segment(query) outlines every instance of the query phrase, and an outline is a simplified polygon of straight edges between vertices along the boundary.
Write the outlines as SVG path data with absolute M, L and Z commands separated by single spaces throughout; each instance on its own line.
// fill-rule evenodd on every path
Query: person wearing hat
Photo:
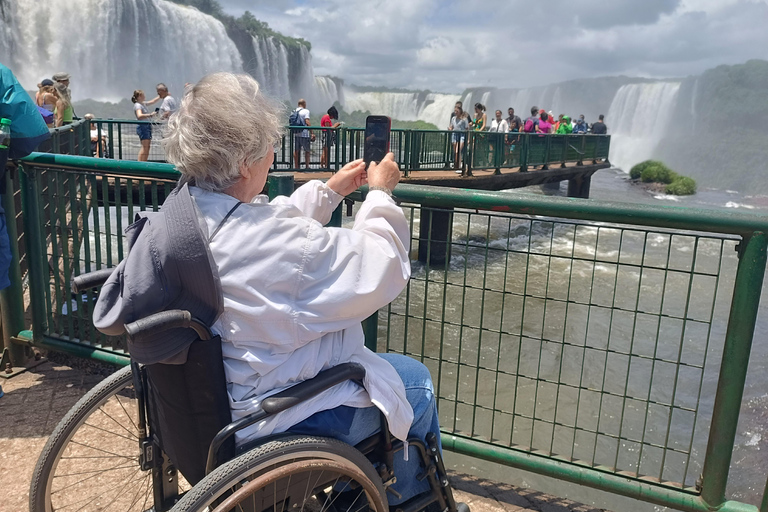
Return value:
M 271 201 L 261 194 L 274 158 L 274 145 L 281 139 L 282 116 L 251 75 L 223 73 L 210 74 L 185 92 L 178 111 L 170 117 L 163 143 L 167 158 L 182 175 L 179 183 L 158 212 L 147 212 L 126 231 L 132 249 L 103 286 L 94 311 L 94 325 L 104 333 L 123 333 L 124 324 L 160 311 L 184 309 L 208 324 L 220 339 L 232 421 L 258 411 L 262 400 L 275 391 L 316 376 L 322 369 L 348 362 L 360 363 L 367 370 L 361 386 L 348 380 L 301 404 L 240 431 L 236 440 L 239 444 L 288 430 L 295 434 L 332 436 L 353 446 L 381 429 L 380 411 L 384 412 L 391 434 L 402 441 L 439 432 L 434 390 L 427 368 L 417 360 L 397 354 L 377 354 L 365 347 L 361 321 L 395 299 L 405 288 L 410 278 L 410 228 L 404 213 L 391 196 L 401 174 L 392 152 L 367 168 L 362 158 L 348 163 L 324 183 L 315 179 L 301 186 L 288 197 L 281 196 Z M 162 361 L 183 362 L 196 334 L 183 329 L 158 333 L 146 332 L 147 339 L 128 339 L 131 358 L 146 365 Z M 393 506 L 430 490 L 416 449 L 413 445 L 394 459 L 394 492 L 387 496 Z M 325 226 L 344 197 L 366 183 L 369 187 L 351 229 Z M 216 293 L 206 293 L 205 281 L 215 287 Z M 192 253 L 204 255 L 201 263 Z
M 38 93 L 36 96 L 36 103 L 40 112 L 49 128 L 53 128 L 55 120 L 54 112 L 58 101 L 58 95 L 54 86 L 54 82 L 49 79 L 44 79 L 41 83 Z
M 68 73 L 64 72 L 59 72 L 55 74 L 54 74 L 52 78 L 54 82 L 61 83 L 62 83 L 67 87 L 69 87 L 70 81 L 70 76 Z

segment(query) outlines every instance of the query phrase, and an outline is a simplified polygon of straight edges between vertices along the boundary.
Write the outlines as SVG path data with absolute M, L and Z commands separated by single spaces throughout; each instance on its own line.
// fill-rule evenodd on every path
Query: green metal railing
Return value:
M 758 511 L 756 506 L 726 500 L 725 492 L 766 262 L 768 217 L 688 209 L 402 185 L 395 191 L 411 227 L 413 275 L 404 293 L 378 314 L 378 329 L 366 328 L 368 346 L 417 357 L 430 369 L 436 388 L 445 449 L 681 510 Z M 157 209 L 179 175 L 170 165 L 42 154 L 25 158 L 20 178 L 33 329 L 18 336 L 21 342 L 123 364 L 128 361 L 123 338 L 100 335 L 90 323 L 95 294 L 71 295 L 69 283 L 73 275 L 115 264 L 126 254 L 122 232 L 137 210 Z M 270 190 L 291 189 L 281 185 L 273 175 Z M 351 198 L 361 200 L 365 190 Z
M 524 171 L 537 166 L 561 165 L 608 159 L 610 135 L 545 135 L 514 133 L 469 132 L 455 133 L 451 131 L 392 129 L 390 139 L 390 148 L 407 175 L 413 171 L 437 171 L 459 168 L 470 174 L 472 170 L 519 168 Z M 316 127 L 298 128 L 286 127 L 284 135 L 275 149 L 274 171 L 335 171 L 350 161 L 363 157 L 364 128 L 342 128 L 335 129 Z M 137 158 L 140 145 L 136 130 L 138 125 L 149 125 L 153 127 L 153 138 L 150 148 L 149 161 L 165 162 L 165 156 L 160 141 L 164 124 L 144 121 L 99 119 L 94 121 L 98 137 L 99 155 L 120 160 L 133 160 Z M 305 144 L 309 149 L 309 166 L 307 170 Z M 465 138 L 461 146 L 454 145 L 454 139 Z

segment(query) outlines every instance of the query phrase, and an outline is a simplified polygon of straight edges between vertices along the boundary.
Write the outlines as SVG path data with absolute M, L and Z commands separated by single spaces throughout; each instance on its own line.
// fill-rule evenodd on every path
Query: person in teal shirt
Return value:
M 5 118 L 11 120 L 11 142 L 8 148 L 0 148 L 0 193 L 6 193 L 5 186 L 5 164 L 8 159 L 14 160 L 28 155 L 37 148 L 40 143 L 50 137 L 49 130 L 35 103 L 18 81 L 9 68 L 0 63 L 0 118 Z M 0 204 L 0 289 L 10 286 L 9 269 L 12 255 L 10 243 L 7 232 L 5 212 Z

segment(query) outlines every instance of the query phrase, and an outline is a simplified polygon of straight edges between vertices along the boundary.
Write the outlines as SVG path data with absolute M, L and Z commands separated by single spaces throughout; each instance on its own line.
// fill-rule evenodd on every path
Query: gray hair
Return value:
M 259 83 L 249 75 L 220 72 L 207 75 L 192 87 L 187 87 L 178 111 L 170 116 L 163 143 L 167 160 L 175 165 L 182 174 L 182 182 L 192 182 L 198 187 L 212 191 L 221 192 L 238 182 L 241 178 L 240 169 L 242 165 L 250 166 L 266 157 L 278 141 L 282 132 L 281 108 L 261 93 Z

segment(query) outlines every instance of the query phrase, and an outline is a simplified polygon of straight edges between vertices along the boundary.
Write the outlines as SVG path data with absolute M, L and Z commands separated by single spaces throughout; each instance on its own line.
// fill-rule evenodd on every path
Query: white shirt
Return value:
M 306 121 L 310 118 L 310 111 L 305 108 L 300 108 L 298 113 L 300 119 L 301 125 L 306 125 Z M 303 130 L 300 135 L 300 137 L 310 137 L 309 130 Z
M 501 132 L 505 133 L 509 132 L 509 127 L 507 121 L 504 119 L 498 121 L 494 118 L 491 123 L 490 130 L 488 131 L 495 132 Z
M 402 381 L 389 363 L 365 348 L 361 321 L 397 297 L 406 285 L 410 276 L 409 248 L 410 232 L 403 212 L 386 193 L 371 190 L 359 211 L 352 229 L 323 227 L 342 198 L 320 181 L 312 181 L 299 188 L 290 198 L 278 197 L 269 204 L 265 195 L 237 208 L 209 244 L 219 273 L 224 299 L 224 311 L 212 328 L 221 337 L 232 421 L 257 411 L 263 399 L 295 383 L 312 377 L 324 369 L 348 361 L 361 363 L 367 370 L 363 389 L 350 381 L 334 387 L 297 407 L 287 410 L 245 430 L 236 437 L 238 442 L 278 433 L 320 411 L 343 405 L 358 407 L 376 406 L 386 414 L 391 432 L 398 439 L 405 440 L 414 417 Z M 190 187 L 190 191 L 203 217 L 208 233 L 212 233 L 237 201 L 230 196 Z
M 160 112 L 167 112 L 172 113 L 178 110 L 178 104 L 175 98 L 174 99 L 171 95 L 167 95 L 163 100 L 160 107 Z

